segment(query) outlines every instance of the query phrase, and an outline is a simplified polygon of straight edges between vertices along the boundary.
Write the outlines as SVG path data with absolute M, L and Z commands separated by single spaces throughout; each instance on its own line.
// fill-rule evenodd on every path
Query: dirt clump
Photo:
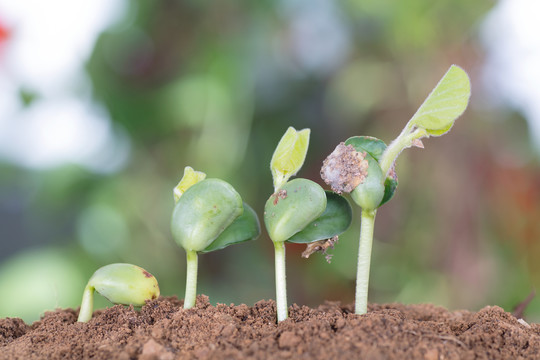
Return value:
M 276 325 L 275 303 L 271 301 L 259 301 L 251 307 L 246 305 L 211 305 L 206 296 L 198 296 L 196 308 L 184 310 L 180 301 L 174 297 L 161 298 L 149 302 L 138 311 L 130 307 L 117 306 L 97 311 L 88 323 L 77 323 L 77 311 L 70 309 L 47 312 L 42 319 L 28 326 L 19 319 L 0 319 L 0 359 L 139 359 L 144 360 L 201 359 L 412 359 L 438 360 L 445 359 L 540 359 L 540 324 L 526 324 L 497 306 L 485 307 L 478 312 L 458 311 L 452 312 L 431 305 L 371 304 L 368 314 L 360 316 L 353 314 L 353 305 L 343 306 L 336 302 L 328 302 L 315 309 L 294 305 L 289 308 L 290 318 Z

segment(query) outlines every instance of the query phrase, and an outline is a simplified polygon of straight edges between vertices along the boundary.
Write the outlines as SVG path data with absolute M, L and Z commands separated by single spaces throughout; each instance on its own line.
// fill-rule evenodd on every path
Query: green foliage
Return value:
M 243 213 L 242 199 L 233 187 L 225 181 L 218 179 L 206 179 L 188 188 L 178 201 L 173 212 L 171 224 L 171 229 L 176 242 L 186 250 L 195 251 L 201 251 L 205 249 L 230 225 Z
M 324 190 L 317 184 L 310 180 L 299 178 L 291 181 L 282 186 L 278 192 L 273 194 L 267 201 L 265 207 L 264 220 L 271 239 L 275 242 L 282 242 L 287 240 L 297 233 L 301 231 L 324 212 L 327 204 L 327 199 Z
M 365 160 L 367 160 L 369 164 L 367 171 L 367 175 L 364 181 L 357 186 L 351 193 L 351 196 L 357 205 L 366 210 L 373 210 L 378 208 L 381 204 L 385 194 L 384 175 L 377 161 L 367 153 Z
M 275 150 L 271 160 L 270 166 L 273 177 L 274 185 L 275 190 L 279 189 L 282 185 L 286 183 L 290 177 L 296 174 L 302 166 L 305 160 L 309 144 L 310 129 L 305 129 L 298 131 L 291 127 L 289 127 L 278 144 Z
M 425 100 L 424 102 L 410 120 L 408 126 L 412 125 L 426 130 L 429 135 L 436 136 L 440 136 L 449 131 L 458 117 L 464 112 L 467 107 L 471 90 L 469 77 L 463 69 L 453 64 L 447 72 Z
M 205 249 L 200 251 L 200 253 L 205 253 L 221 249 L 231 245 L 247 241 L 254 240 L 260 235 L 260 224 L 257 216 L 254 210 L 247 204 L 243 203 L 244 213 L 235 219 L 233 223 L 222 232 L 217 239 L 212 242 Z
M 345 145 L 351 145 L 359 152 L 367 152 L 366 159 L 369 163 L 368 170 L 368 174 L 365 181 L 354 189 L 351 195 L 356 204 L 365 209 L 375 209 L 381 206 L 392 198 L 397 188 L 398 182 L 396 174 L 389 174 L 383 182 L 383 174 L 379 164 L 379 161 L 387 147 L 385 143 L 381 140 L 370 136 L 356 136 L 350 138 L 345 141 Z
M 328 239 L 338 234 L 345 232 L 350 226 L 352 219 L 352 210 L 348 201 L 343 197 L 330 191 L 326 191 L 327 203 L 326 207 L 322 215 L 321 215 L 313 221 L 302 230 L 285 241 L 292 243 L 309 243 L 320 240 Z
M 177 202 L 185 191 L 190 187 L 195 184 L 205 179 L 207 175 L 203 172 L 197 171 L 187 165 L 184 170 L 184 173 L 182 178 L 175 188 L 173 189 L 173 193 L 175 201 Z

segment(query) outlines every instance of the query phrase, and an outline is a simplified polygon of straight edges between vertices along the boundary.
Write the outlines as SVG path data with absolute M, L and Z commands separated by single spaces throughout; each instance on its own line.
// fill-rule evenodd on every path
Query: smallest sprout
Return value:
M 93 274 L 85 288 L 79 315 L 78 322 L 86 322 L 91 319 L 93 312 L 93 295 L 95 290 L 110 301 L 117 304 L 140 306 L 144 305 L 147 300 L 155 299 L 159 296 L 160 292 L 157 280 L 154 276 L 144 269 L 135 265 L 122 263 L 117 263 L 104 266 L 99 269 Z

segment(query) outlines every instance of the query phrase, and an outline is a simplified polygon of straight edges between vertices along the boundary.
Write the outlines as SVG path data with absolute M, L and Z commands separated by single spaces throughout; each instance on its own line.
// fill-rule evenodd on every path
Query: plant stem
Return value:
M 371 254 L 376 210 L 362 210 L 361 215 L 361 222 L 358 259 L 356 284 L 355 307 L 355 314 L 363 314 L 367 313 L 368 293 L 370 266 Z
M 392 165 L 401 152 L 406 148 L 410 147 L 415 139 L 419 139 L 427 135 L 426 129 L 417 129 L 413 130 L 408 124 L 396 139 L 390 143 L 384 152 L 379 162 L 382 172 L 386 175 L 382 178 L 383 184 L 386 179 Z
M 286 278 L 285 250 L 285 246 L 284 242 L 274 242 L 275 252 L 275 266 L 276 288 L 276 300 L 277 318 L 278 322 L 285 320 L 288 316 L 287 301 Z
M 186 250 L 186 263 L 187 267 L 186 278 L 186 288 L 184 302 L 184 309 L 188 309 L 194 307 L 196 302 L 197 288 L 198 257 L 197 252 L 192 250 Z
M 78 322 L 87 322 L 91 319 L 93 312 L 93 301 L 94 287 L 88 284 L 84 289 L 82 301 L 78 318 Z

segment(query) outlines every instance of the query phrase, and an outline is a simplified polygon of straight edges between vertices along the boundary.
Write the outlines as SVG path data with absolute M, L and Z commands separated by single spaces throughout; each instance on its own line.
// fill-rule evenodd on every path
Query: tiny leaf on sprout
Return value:
M 219 237 L 203 250 L 199 253 L 205 253 L 221 249 L 231 245 L 256 239 L 260 233 L 260 226 L 258 218 L 254 210 L 247 204 L 243 202 L 244 213 L 240 216 L 218 236 Z
M 146 301 L 157 298 L 160 293 L 159 287 L 156 278 L 143 268 L 130 264 L 119 263 L 107 265 L 99 269 L 93 274 L 85 288 L 78 320 L 80 322 L 86 322 L 91 318 L 93 310 L 93 293 L 96 291 L 113 303 L 118 304 L 140 306 L 144 305 Z
M 429 135 L 434 136 L 440 136 L 449 131 L 455 121 L 465 110 L 468 104 L 470 93 L 470 81 L 466 72 L 456 65 L 452 65 L 410 120 L 409 124 L 426 130 Z
M 197 183 L 205 179 L 206 175 L 204 172 L 196 171 L 192 168 L 190 166 L 186 166 L 184 170 L 184 174 L 182 178 L 178 184 L 173 190 L 175 202 L 178 202 L 181 196 L 188 188 Z
M 326 195 L 323 189 L 313 181 L 300 178 L 291 181 L 282 186 L 278 192 L 273 194 L 267 201 L 265 207 L 264 220 L 271 239 L 275 242 L 284 242 L 303 229 L 324 212 L 327 202 Z
M 281 139 L 276 148 L 271 160 L 270 166 L 273 177 L 274 187 L 276 192 L 281 186 L 287 182 L 289 178 L 297 173 L 304 163 L 309 143 L 310 129 L 305 129 L 298 131 L 291 127 L 289 127 Z
M 218 179 L 205 179 L 187 189 L 177 203 L 173 212 L 171 225 L 171 229 L 175 239 L 180 246 L 189 251 L 201 251 L 208 247 L 235 219 L 243 213 L 242 199 L 233 187 L 225 181 Z
M 287 240 L 287 242 L 294 243 L 308 243 L 331 238 L 344 232 L 350 226 L 352 219 L 352 210 L 348 201 L 343 197 L 335 193 L 326 190 L 327 201 L 327 205 L 324 212 L 301 231 L 297 233 Z

